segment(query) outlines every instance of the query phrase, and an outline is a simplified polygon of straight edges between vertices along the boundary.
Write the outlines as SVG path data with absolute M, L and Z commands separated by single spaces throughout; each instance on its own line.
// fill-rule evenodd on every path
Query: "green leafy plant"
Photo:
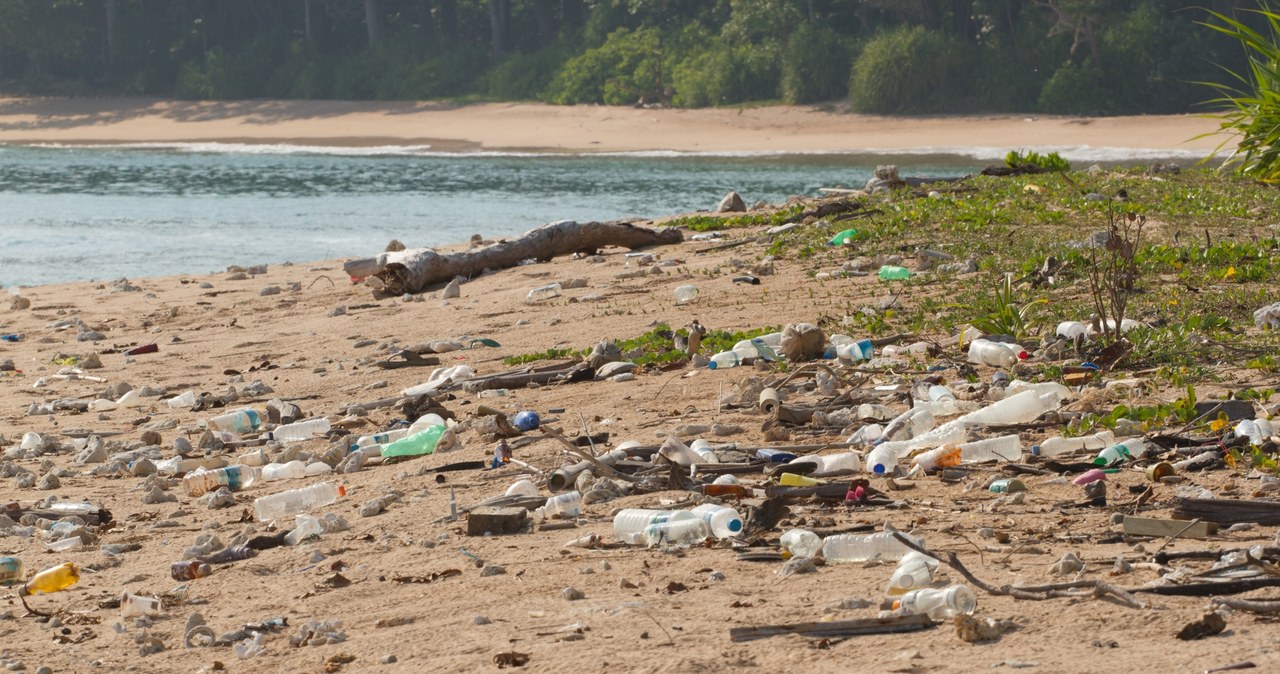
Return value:
M 1047 300 L 1043 298 L 1021 303 L 1015 293 L 1012 274 L 1003 274 L 1003 280 L 993 283 L 993 290 L 981 305 L 987 312 L 969 321 L 974 327 L 987 333 L 1010 335 L 1017 339 L 1027 336 L 1030 330 L 1033 311 L 1037 306 L 1046 304 Z
M 1229 134 L 1229 138 L 1217 147 L 1219 151 L 1238 135 L 1238 145 L 1228 155 L 1226 165 L 1233 165 L 1242 173 L 1265 183 L 1280 183 L 1280 14 L 1263 0 L 1258 10 L 1241 10 L 1257 14 L 1266 25 L 1265 34 L 1252 28 L 1241 21 L 1217 12 L 1209 11 L 1210 15 L 1220 23 L 1202 23 L 1207 27 L 1238 41 L 1247 54 L 1248 70 L 1242 74 L 1223 67 L 1224 71 L 1239 84 L 1203 82 L 1221 95 L 1208 103 L 1221 105 L 1219 133 Z
M 1034 151 L 1012 150 L 1006 154 L 1005 161 L 1006 165 L 1011 168 L 1027 170 L 1032 169 L 1043 172 L 1070 171 L 1070 163 L 1056 151 L 1044 154 Z

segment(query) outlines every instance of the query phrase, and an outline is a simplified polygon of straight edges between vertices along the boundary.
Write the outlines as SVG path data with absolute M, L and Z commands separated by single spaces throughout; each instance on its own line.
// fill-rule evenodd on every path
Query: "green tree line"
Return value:
M 1209 95 L 1197 82 L 1221 79 L 1219 65 L 1238 70 L 1245 62 L 1237 41 L 1199 25 L 1215 11 L 1248 22 L 1255 3 L 1212 2 L 1185 5 L 1179 0 L 0 0 L 0 89 L 23 93 L 87 95 L 116 94 L 206 99 L 281 98 L 419 100 L 449 98 L 704 107 L 770 100 L 798 104 L 847 100 L 851 110 L 870 113 L 907 114 L 1041 111 L 1068 114 L 1168 113 L 1192 110 Z

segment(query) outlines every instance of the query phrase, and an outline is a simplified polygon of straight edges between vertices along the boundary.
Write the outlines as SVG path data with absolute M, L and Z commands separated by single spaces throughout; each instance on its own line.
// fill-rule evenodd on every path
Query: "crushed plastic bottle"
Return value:
M 976 597 L 967 586 L 956 584 L 943 589 L 926 588 L 910 591 L 894 602 L 894 610 L 901 615 L 927 614 L 935 620 L 948 619 L 960 614 L 972 615 L 976 608 L 977 602 Z
M 789 557 L 811 558 L 818 554 L 823 548 L 823 539 L 811 531 L 803 529 L 792 529 L 785 532 L 780 539 L 780 547 Z
M 312 508 L 325 506 L 333 503 L 346 494 L 345 487 L 333 482 L 324 482 L 309 486 L 258 498 L 253 504 L 255 517 L 260 523 L 284 517 L 294 516 Z
M 331 425 L 328 419 L 324 417 L 318 417 L 280 426 L 268 433 L 268 439 L 284 442 L 293 442 L 313 439 L 314 437 L 327 433 L 331 430 Z
M 907 592 L 925 587 L 932 583 L 934 578 L 934 572 L 940 564 L 939 560 L 913 550 L 902 557 L 890 578 L 886 591 L 886 595 L 901 595 Z

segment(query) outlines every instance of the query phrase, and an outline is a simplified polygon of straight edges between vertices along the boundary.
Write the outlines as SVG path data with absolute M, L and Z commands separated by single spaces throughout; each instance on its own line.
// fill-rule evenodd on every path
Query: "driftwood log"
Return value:
M 527 259 L 549 260 L 557 256 L 581 252 L 593 252 L 608 245 L 632 249 L 655 245 L 679 243 L 684 239 L 679 229 L 671 228 L 658 230 L 639 227 L 623 221 L 578 223 L 573 221 L 562 221 L 535 228 L 517 239 L 479 248 L 451 254 L 441 254 L 429 249 L 414 249 L 382 253 L 378 257 L 353 260 L 344 264 L 344 270 L 351 277 L 361 279 L 374 275 L 383 281 L 387 293 L 394 295 L 420 292 L 430 285 L 450 280 L 458 276 L 471 277 L 487 269 L 500 269 L 512 267 Z

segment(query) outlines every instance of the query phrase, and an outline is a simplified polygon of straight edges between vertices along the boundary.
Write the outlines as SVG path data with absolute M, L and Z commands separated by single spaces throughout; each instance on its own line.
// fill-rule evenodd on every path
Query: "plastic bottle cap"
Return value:
M 345 485 L 339 485 L 337 489 L 339 496 L 346 497 L 347 493 Z
M 727 527 L 730 532 L 739 532 L 742 528 L 742 524 L 741 520 L 735 519 L 729 522 Z

